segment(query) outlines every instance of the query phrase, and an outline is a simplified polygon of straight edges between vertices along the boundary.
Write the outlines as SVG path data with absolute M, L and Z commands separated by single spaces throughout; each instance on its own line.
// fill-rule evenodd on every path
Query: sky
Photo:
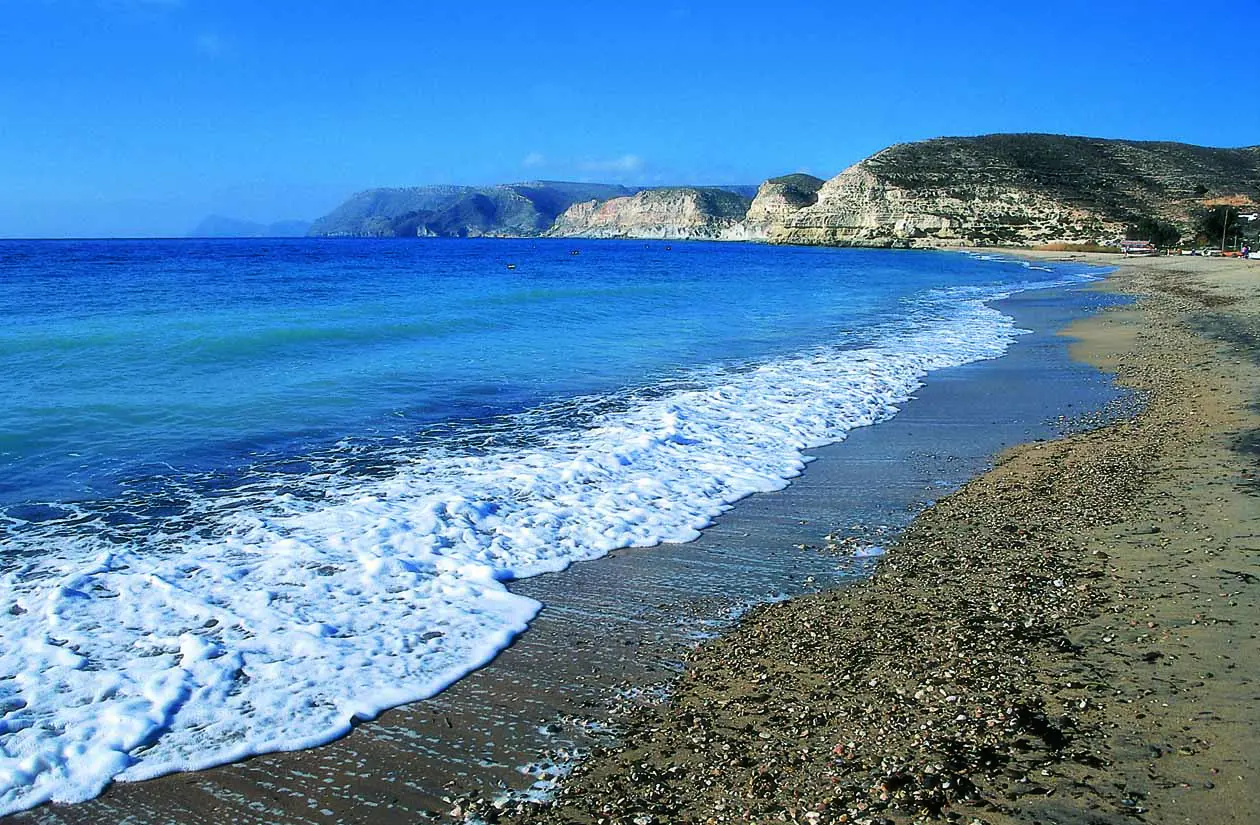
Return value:
M 828 178 L 886 145 L 940 136 L 1011 132 L 1046 132 L 1230 146 L 1260 144 L 1260 107 L 1254 75 L 1258 41 L 1243 37 L 1256 0 L 1227 3 L 1200 13 L 1193 4 L 1158 0 L 1044 0 L 1040 2 L 665 1 L 625 3 L 416 0 L 0 0 L 0 237 L 182 236 L 209 213 L 262 222 L 316 218 L 363 188 L 441 183 L 483 184 L 535 179 L 592 180 L 640 184 L 750 184 L 798 170 Z

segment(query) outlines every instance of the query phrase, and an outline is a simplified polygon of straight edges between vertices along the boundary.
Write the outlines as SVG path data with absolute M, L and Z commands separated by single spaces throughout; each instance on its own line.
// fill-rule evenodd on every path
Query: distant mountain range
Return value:
M 211 216 L 193 231 L 199 236 L 432 237 L 563 237 L 758 240 L 774 243 L 885 247 L 926 247 L 992 245 L 1032 246 L 1054 243 L 1115 245 L 1123 237 L 1158 237 L 1163 244 L 1207 238 L 1204 228 L 1221 205 L 1260 206 L 1260 147 L 1221 149 L 1166 142 L 1145 142 L 1038 134 L 999 134 L 898 144 L 873 155 L 827 181 L 800 173 L 770 179 L 760 186 L 639 187 L 610 184 L 538 181 L 490 186 L 426 186 L 361 191 L 308 227 L 296 221 L 267 226 Z
M 302 237 L 307 235 L 311 225 L 309 221 L 290 220 L 267 224 L 231 218 L 212 214 L 204 219 L 188 232 L 187 236 L 194 238 L 254 238 L 277 237 Z

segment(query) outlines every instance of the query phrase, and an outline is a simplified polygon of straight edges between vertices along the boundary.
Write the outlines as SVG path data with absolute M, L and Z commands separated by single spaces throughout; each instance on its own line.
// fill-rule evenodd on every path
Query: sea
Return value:
M 627 549 L 688 542 L 747 495 L 783 489 L 804 471 L 815 450 L 894 417 L 935 372 L 1001 356 L 1022 332 L 993 302 L 1023 291 L 1087 283 L 1100 271 L 1075 263 L 1036 263 L 994 255 L 653 241 L 272 239 L 266 240 L 0 241 L 0 809 L 0 816 L 50 801 L 86 801 L 114 780 L 137 780 L 327 743 L 386 709 L 430 697 L 491 660 L 523 632 L 544 605 L 512 590 L 513 582 Z

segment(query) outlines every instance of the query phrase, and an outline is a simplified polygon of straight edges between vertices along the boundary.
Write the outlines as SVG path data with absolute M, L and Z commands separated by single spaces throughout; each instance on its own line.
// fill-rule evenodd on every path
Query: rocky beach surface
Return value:
M 460 818 L 532 823 L 798 822 L 809 823 L 985 823 L 1260 822 L 1257 727 L 1260 708 L 1257 595 L 1260 591 L 1260 413 L 1260 263 L 1166 257 L 1127 262 L 1103 286 L 1138 298 L 1070 328 L 1076 356 L 1108 369 L 1147 402 L 1141 412 L 1067 437 L 1011 449 L 987 472 L 918 517 L 863 584 L 756 608 L 728 635 L 697 647 L 664 702 L 627 705 L 616 724 L 617 739 L 579 763 L 548 801 L 460 800 L 451 813 Z M 836 540 L 832 552 L 851 552 L 850 542 Z

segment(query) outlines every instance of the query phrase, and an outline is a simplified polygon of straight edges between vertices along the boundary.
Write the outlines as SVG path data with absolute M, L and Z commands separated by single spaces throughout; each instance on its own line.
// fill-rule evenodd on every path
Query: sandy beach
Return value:
M 1192 258 L 1100 259 L 1121 268 L 1101 287 L 1138 298 L 1070 328 L 1075 356 L 1109 370 L 1148 402 L 1142 412 L 1102 428 L 1008 450 L 990 470 L 918 517 L 865 583 L 756 609 L 732 632 L 696 650 L 668 701 L 631 710 L 620 721 L 621 739 L 581 763 L 549 804 L 473 804 L 460 809 L 493 820 L 535 823 L 797 822 L 814 823 L 958 822 L 1221 823 L 1260 821 L 1257 779 L 1260 657 L 1257 652 L 1260 533 L 1257 469 L 1260 375 L 1260 263 Z

